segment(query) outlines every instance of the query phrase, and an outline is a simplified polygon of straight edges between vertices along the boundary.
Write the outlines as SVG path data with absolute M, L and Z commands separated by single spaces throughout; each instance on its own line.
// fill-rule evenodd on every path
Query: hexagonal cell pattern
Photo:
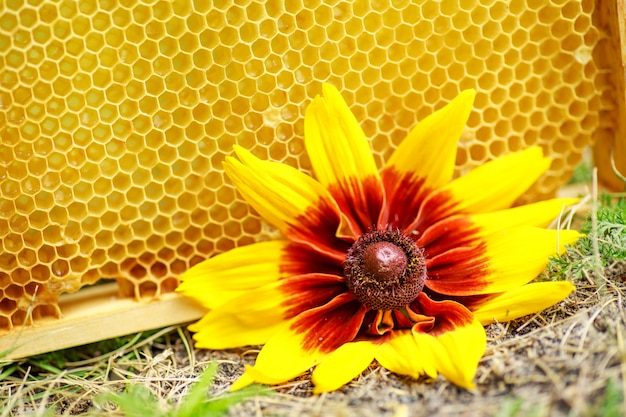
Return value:
M 424 1 L 220 0 L 213 1 L 167 0 L 5 0 L 0 17 L 0 328 L 7 329 L 31 320 L 26 311 L 31 304 L 33 318 L 60 315 L 56 297 L 106 277 L 118 280 L 122 295 L 139 297 L 173 290 L 182 271 L 213 254 L 275 234 L 242 200 L 223 175 L 222 161 L 237 143 L 262 158 L 280 161 L 310 171 L 303 144 L 303 111 L 325 80 L 337 86 L 362 124 L 380 166 L 414 125 L 468 87 L 478 90 L 475 108 L 457 154 L 457 175 L 502 154 L 538 144 L 554 159 L 551 169 L 527 195 L 528 201 L 549 196 L 568 178 L 586 146 L 592 142 L 611 106 L 612 76 L 593 55 L 601 35 L 592 18 L 594 3 L 587 0 L 456 0 Z

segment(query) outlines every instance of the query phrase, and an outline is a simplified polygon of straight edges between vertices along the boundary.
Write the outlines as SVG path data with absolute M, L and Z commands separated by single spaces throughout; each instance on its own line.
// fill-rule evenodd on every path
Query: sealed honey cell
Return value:
M 413 126 L 467 88 L 477 89 L 475 107 L 457 152 L 457 176 L 495 157 L 538 144 L 553 160 L 551 168 L 524 199 L 535 200 L 550 196 L 569 178 L 584 149 L 599 136 L 615 133 L 616 83 L 622 82 L 606 58 L 606 29 L 597 23 L 595 3 L 588 0 L 395 0 L 391 1 L 257 0 L 102 0 L 4 0 L 0 21 L 0 329 L 10 329 L 25 322 L 44 316 L 59 316 L 58 296 L 105 278 L 117 280 L 122 295 L 138 297 L 158 295 L 176 288 L 178 276 L 190 266 L 221 251 L 269 237 L 276 233 L 253 212 L 225 178 L 221 163 L 237 143 L 262 158 L 283 162 L 310 173 L 310 165 L 303 146 L 303 110 L 326 81 L 338 87 L 365 130 L 379 167 Z

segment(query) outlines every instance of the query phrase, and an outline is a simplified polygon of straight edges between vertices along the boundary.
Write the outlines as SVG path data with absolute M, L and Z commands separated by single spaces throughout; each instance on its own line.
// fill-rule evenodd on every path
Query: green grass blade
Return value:
M 125 391 L 120 393 L 107 393 L 101 394 L 98 398 L 99 402 L 107 401 L 113 403 L 118 407 L 125 417 L 158 417 L 167 415 L 167 412 L 161 408 L 158 401 L 149 389 L 142 385 L 128 385 Z
M 229 393 L 222 397 L 210 400 L 205 405 L 202 416 L 220 416 L 224 414 L 233 406 L 253 397 L 263 395 L 267 395 L 271 392 L 266 387 L 260 386 L 250 386 L 238 391 Z
M 213 383 L 217 369 L 217 363 L 211 363 L 203 373 L 199 381 L 192 386 L 188 394 L 182 402 L 178 410 L 177 415 L 179 417 L 195 417 L 199 415 L 198 410 L 202 408 L 206 400 L 208 389 Z

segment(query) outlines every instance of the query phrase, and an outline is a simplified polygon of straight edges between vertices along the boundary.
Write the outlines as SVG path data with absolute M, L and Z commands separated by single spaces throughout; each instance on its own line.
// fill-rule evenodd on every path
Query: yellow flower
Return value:
M 233 386 L 235 390 L 252 383 L 280 384 L 313 369 L 312 378 L 317 393 L 335 390 L 363 372 L 374 360 L 392 372 L 416 378 L 423 375 L 435 378 L 439 373 L 458 386 L 470 388 L 486 345 L 485 324 L 512 320 L 539 311 L 566 298 L 574 288 L 569 282 L 530 283 L 545 267 L 548 258 L 579 238 L 577 231 L 543 229 L 574 199 L 557 199 L 509 208 L 551 165 L 538 146 L 487 163 L 452 181 L 457 143 L 471 110 L 475 92 L 466 90 L 445 107 L 420 122 L 394 152 L 384 168 L 379 173 L 362 129 L 337 90 L 330 85 L 323 85 L 323 97 L 314 98 L 305 115 L 305 143 L 316 180 L 284 164 L 260 160 L 239 146 L 234 149 L 238 158 L 228 157 L 224 165 L 226 173 L 249 204 L 283 233 L 284 239 L 240 247 L 198 264 L 184 274 L 178 291 L 199 301 L 211 311 L 191 328 L 198 348 L 219 349 L 264 344 L 255 362 Z

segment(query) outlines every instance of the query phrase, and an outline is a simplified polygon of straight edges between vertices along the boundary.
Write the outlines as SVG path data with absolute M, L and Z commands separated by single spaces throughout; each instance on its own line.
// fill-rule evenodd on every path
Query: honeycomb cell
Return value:
M 103 2 L 91 0 L 76 2 L 9 2 L 0 13 L 0 121 L 6 125 L 0 132 L 0 235 L 3 249 L 0 260 L 0 329 L 8 329 L 27 321 L 25 305 L 33 304 L 33 318 L 61 315 L 56 302 L 58 295 L 104 278 L 116 278 L 122 295 L 141 297 L 174 290 L 178 275 L 194 264 L 221 251 L 269 237 L 274 232 L 243 201 L 226 179 L 221 165 L 236 143 L 260 157 L 284 162 L 310 173 L 303 141 L 303 117 L 308 102 L 319 93 L 321 81 L 337 85 L 370 139 L 376 162 L 380 167 L 412 127 L 468 87 L 478 91 L 473 111 L 457 152 L 457 175 L 491 159 L 539 143 L 554 161 L 549 172 L 522 200 L 531 201 L 550 196 L 568 178 L 584 150 L 594 139 L 613 134 L 619 80 L 607 44 L 596 3 L 571 0 L 450 0 L 419 2 L 354 2 L 317 0 L 278 2 L 223 1 L 219 2 L 134 0 Z

